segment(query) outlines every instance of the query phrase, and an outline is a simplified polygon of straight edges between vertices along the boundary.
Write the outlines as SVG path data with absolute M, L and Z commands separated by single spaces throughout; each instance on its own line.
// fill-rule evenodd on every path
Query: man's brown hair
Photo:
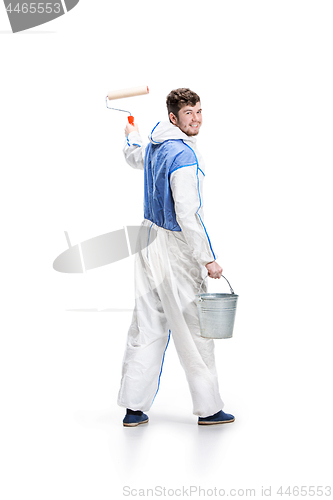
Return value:
M 168 112 L 169 119 L 170 121 L 170 113 L 173 113 L 178 120 L 178 113 L 181 108 L 187 105 L 194 106 L 200 101 L 200 97 L 194 92 L 187 88 L 180 88 L 171 91 L 168 95 L 166 99 L 166 103 Z

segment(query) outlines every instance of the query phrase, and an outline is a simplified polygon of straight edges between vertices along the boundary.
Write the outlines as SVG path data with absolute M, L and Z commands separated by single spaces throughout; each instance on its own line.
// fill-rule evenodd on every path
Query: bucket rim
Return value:
M 240 296 L 236 294 L 226 293 L 204 293 L 202 294 L 196 294 L 196 297 L 203 300 L 203 299 L 210 300 L 215 300 L 223 298 L 228 299 L 234 298 L 238 298 Z

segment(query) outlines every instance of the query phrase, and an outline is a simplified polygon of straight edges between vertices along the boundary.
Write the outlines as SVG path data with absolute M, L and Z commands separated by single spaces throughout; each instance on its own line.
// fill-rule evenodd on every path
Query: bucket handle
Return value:
M 226 277 L 222 274 L 221 277 L 223 277 L 227 282 L 229 286 L 231 294 L 234 294 L 234 291 L 231 286 L 229 282 Z M 204 281 L 209 275 L 207 274 L 202 281 L 200 286 L 198 294 L 199 293 L 200 295 L 200 292 L 202 285 Z

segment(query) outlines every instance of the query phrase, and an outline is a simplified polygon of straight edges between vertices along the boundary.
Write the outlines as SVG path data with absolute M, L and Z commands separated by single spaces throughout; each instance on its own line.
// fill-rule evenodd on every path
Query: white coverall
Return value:
M 135 257 L 135 284 L 136 298 L 132 321 L 128 334 L 127 345 L 123 362 L 122 377 L 118 400 L 119 405 L 134 410 L 149 411 L 158 390 L 164 357 L 171 333 L 180 361 L 185 371 L 193 402 L 193 413 L 201 418 L 216 414 L 224 405 L 220 397 L 214 355 L 214 340 L 200 337 L 200 329 L 195 296 L 198 292 L 203 279 L 207 274 L 207 270 L 204 266 L 215 259 L 203 221 L 202 185 L 204 178 L 204 163 L 196 148 L 196 139 L 185 134 L 177 127 L 167 122 L 160 122 L 153 130 L 149 140 L 155 145 L 172 140 L 181 141 L 191 147 L 198 163 L 174 169 L 169 178 L 177 221 L 182 231 L 167 230 L 145 219 L 142 224 L 143 230 L 139 236 L 139 251 Z M 135 131 L 128 135 L 124 150 L 126 160 L 132 168 L 144 169 L 145 157 L 144 147 L 140 135 Z M 206 292 L 206 280 L 200 290 Z M 155 240 L 148 244 L 153 231 Z

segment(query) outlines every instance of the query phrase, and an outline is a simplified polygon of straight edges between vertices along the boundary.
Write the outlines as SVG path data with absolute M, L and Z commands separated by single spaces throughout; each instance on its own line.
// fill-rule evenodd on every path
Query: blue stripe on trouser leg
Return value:
M 160 381 L 163 368 L 164 361 L 165 355 L 165 353 L 169 344 L 170 339 L 170 335 L 171 333 L 169 329 L 169 335 L 168 340 L 163 356 L 161 368 L 159 377 L 158 381 L 158 385 L 157 390 L 154 397 L 153 401 L 154 401 L 158 392 L 160 385 Z
M 139 235 L 139 246 L 142 250 L 135 255 L 135 288 L 136 296 L 132 322 L 129 329 L 126 350 L 123 363 L 122 379 L 118 399 L 118 404 L 125 407 L 145 411 L 149 410 L 158 390 L 164 356 L 169 340 L 169 329 L 157 291 L 150 270 L 150 252 L 156 241 L 149 244 L 149 260 L 146 247 L 147 241 L 147 231 L 141 231 Z M 152 222 L 148 222 L 146 228 L 150 228 Z

